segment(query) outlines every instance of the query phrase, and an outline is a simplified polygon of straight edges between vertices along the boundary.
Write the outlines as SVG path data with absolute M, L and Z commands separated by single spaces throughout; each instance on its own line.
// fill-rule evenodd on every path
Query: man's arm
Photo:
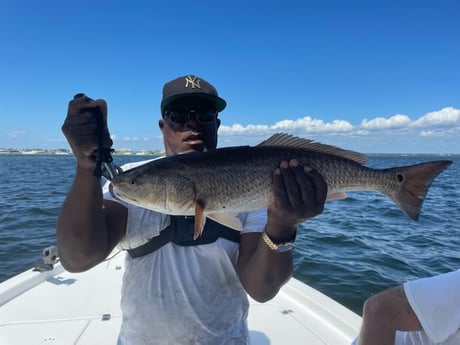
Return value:
M 127 216 L 127 209 L 122 205 L 112 201 L 102 200 L 102 194 L 100 180 L 92 175 L 92 171 L 80 171 L 77 167 L 77 175 L 59 213 L 56 230 L 58 248 L 61 262 L 66 269 L 73 272 L 79 272 L 87 270 L 101 262 L 106 258 L 121 239 L 125 233 Z
M 327 186 L 324 180 L 317 171 L 300 166 L 296 160 L 280 163 L 280 168 L 275 170 L 273 178 L 273 198 L 267 210 L 267 223 L 264 230 L 271 240 L 275 243 L 289 242 L 295 238 L 297 226 L 305 220 L 322 213 L 327 193 Z M 240 244 L 240 251 L 238 263 L 238 272 L 242 283 L 249 295 L 256 300 L 263 302 L 273 298 L 292 275 L 293 263 L 291 251 L 279 253 L 273 250 L 263 241 L 260 233 L 249 233 L 241 235 Z
M 397 330 L 406 331 L 418 331 L 422 329 L 419 321 L 409 303 L 405 294 L 403 286 L 400 285 L 382 292 L 367 299 L 364 304 L 363 313 L 363 321 L 359 337 L 359 345 L 383 345 L 394 344 L 395 340 L 395 335 Z
M 94 101 L 85 96 L 70 101 L 66 119 L 62 127 L 64 133 L 77 160 L 77 166 L 76 175 L 70 190 L 63 204 L 58 217 L 56 231 L 60 259 L 66 270 L 78 272 L 86 270 L 103 261 L 124 235 L 126 227 L 127 211 L 124 206 L 110 201 L 103 201 L 100 178 L 93 176 L 93 172 L 96 165 L 93 154 L 97 147 L 98 140 L 97 135 L 97 122 L 91 111 L 98 107 L 102 113 L 106 127 L 107 109 L 106 104 L 103 100 Z M 104 146 L 109 148 L 112 144 L 107 129 L 104 139 Z

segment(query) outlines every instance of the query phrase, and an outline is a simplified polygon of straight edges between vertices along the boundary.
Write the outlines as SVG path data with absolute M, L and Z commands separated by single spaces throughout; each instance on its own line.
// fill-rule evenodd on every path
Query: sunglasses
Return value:
M 171 121 L 172 123 L 180 125 L 184 125 L 189 122 L 193 117 L 196 121 L 201 124 L 209 124 L 215 121 L 217 117 L 217 113 L 214 109 L 200 110 L 180 110 L 168 109 L 164 111 L 164 117 Z

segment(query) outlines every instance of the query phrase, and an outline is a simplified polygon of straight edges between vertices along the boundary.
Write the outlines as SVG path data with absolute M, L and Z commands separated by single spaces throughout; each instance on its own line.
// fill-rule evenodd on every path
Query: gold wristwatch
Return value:
M 262 238 L 266 245 L 272 250 L 278 252 L 286 252 L 292 250 L 294 246 L 294 239 L 293 241 L 281 243 L 277 244 L 273 242 L 264 229 L 262 233 Z

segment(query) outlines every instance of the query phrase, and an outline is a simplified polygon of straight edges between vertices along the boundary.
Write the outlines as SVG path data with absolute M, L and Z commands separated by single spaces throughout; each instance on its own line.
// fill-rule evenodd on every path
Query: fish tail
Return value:
M 433 161 L 409 166 L 387 169 L 393 173 L 398 182 L 399 186 L 396 190 L 388 191 L 382 191 L 382 193 L 386 195 L 394 201 L 408 216 L 414 220 L 418 220 L 420 215 L 420 211 L 425 197 L 432 182 L 443 170 L 449 166 L 453 161 Z

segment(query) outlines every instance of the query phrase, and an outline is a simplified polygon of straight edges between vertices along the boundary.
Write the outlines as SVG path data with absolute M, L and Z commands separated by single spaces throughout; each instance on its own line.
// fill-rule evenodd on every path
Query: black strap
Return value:
M 239 231 L 229 228 L 208 218 L 206 219 L 206 223 L 201 236 L 197 239 L 193 241 L 194 225 L 194 217 L 174 216 L 170 216 L 170 225 L 160 232 L 159 236 L 153 238 L 141 246 L 126 250 L 132 258 L 140 257 L 150 253 L 162 247 L 167 243 L 172 242 L 181 246 L 188 246 L 206 244 L 214 242 L 220 237 L 234 242 L 239 243 L 240 239 L 240 235 Z
M 174 234 L 174 227 L 169 226 L 162 231 L 161 231 L 159 236 L 153 238 L 144 244 L 135 248 L 127 249 L 127 253 L 128 252 L 132 258 L 140 257 L 150 253 L 160 248 L 166 244 L 172 241 Z

